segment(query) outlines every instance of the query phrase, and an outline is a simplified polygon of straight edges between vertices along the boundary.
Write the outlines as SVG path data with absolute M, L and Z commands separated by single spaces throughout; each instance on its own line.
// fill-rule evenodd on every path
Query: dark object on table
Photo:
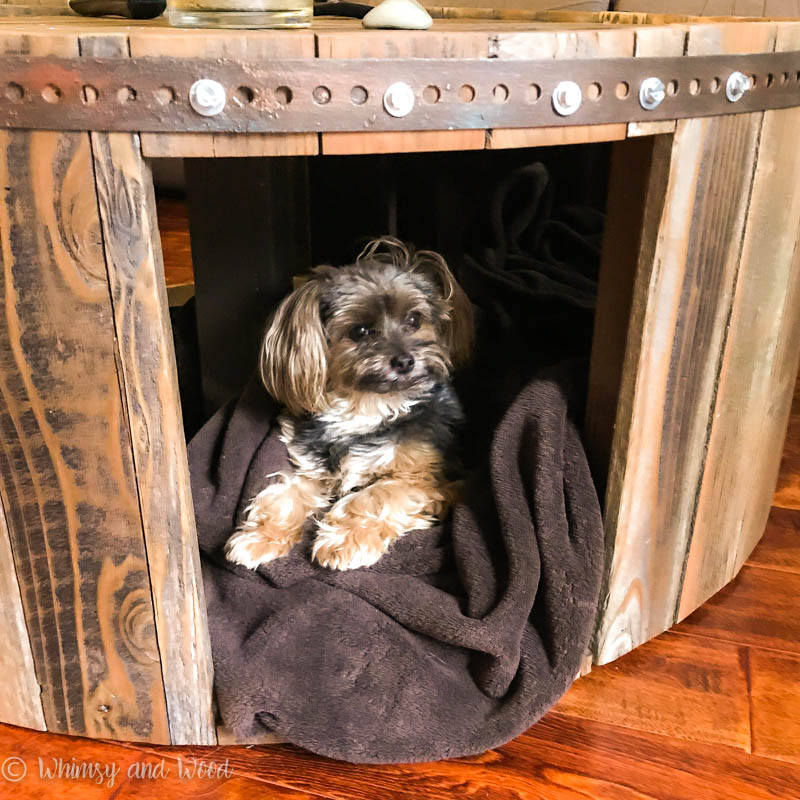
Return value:
M 94 17 L 103 16 L 114 16 L 135 19 L 151 19 L 157 17 L 163 13 L 166 7 L 166 0 L 69 0 L 69 5 L 72 10 L 81 15 Z
M 152 19 L 162 14 L 166 7 L 166 0 L 69 0 L 70 9 L 83 16 L 97 17 L 102 16 L 114 16 L 135 19 Z M 331 0 L 314 4 L 314 16 L 335 16 L 361 19 L 374 7 L 369 5 Z
M 314 7 L 314 16 L 334 16 L 361 19 L 370 11 L 372 10 L 373 6 L 364 4 L 347 2 L 340 2 L 337 0 L 328 0 L 325 2 L 315 2 Z

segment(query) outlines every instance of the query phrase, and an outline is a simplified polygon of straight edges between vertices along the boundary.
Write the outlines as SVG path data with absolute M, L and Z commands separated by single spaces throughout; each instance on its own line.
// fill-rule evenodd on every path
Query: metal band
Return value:
M 578 125 L 696 117 L 800 106 L 800 52 L 729 56 L 563 60 L 433 59 L 310 59 L 239 63 L 222 59 L 148 58 L 117 59 L 0 56 L 0 127 L 66 130 L 177 132 L 283 132 L 475 129 Z M 207 117 L 193 109 L 189 101 L 191 85 L 203 78 L 217 81 L 226 91 L 224 110 Z M 649 76 L 662 80 L 667 96 L 649 111 L 640 104 L 640 85 Z M 730 102 L 725 92 L 727 78 L 737 70 L 754 78 L 754 86 L 737 102 Z M 563 81 L 574 81 L 583 91 L 577 109 L 565 116 L 556 87 Z M 411 106 L 406 92 L 397 115 L 398 94 L 383 101 L 388 86 L 405 83 L 414 91 Z

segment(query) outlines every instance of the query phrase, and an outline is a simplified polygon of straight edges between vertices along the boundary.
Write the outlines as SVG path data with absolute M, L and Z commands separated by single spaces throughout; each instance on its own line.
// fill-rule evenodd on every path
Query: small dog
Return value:
M 472 306 L 440 255 L 426 251 L 412 252 L 399 241 L 387 237 L 372 242 L 351 266 L 315 268 L 310 279 L 281 302 L 265 335 L 260 370 L 267 390 L 286 410 L 277 418 L 294 472 L 280 472 L 253 500 L 241 525 L 225 546 L 228 560 L 252 569 L 287 554 L 301 538 L 303 525 L 310 516 L 318 522 L 311 558 L 326 568 L 344 570 L 373 565 L 403 533 L 432 526 L 452 502 L 454 486 L 447 476 L 448 456 L 462 411 L 449 381 L 452 368 L 468 360 L 473 337 Z

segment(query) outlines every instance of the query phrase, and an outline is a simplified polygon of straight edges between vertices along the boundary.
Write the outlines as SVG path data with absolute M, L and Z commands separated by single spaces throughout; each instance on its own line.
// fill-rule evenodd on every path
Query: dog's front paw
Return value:
M 282 539 L 272 538 L 264 531 L 260 529 L 253 529 L 249 530 L 242 530 L 234 534 L 226 544 L 226 556 L 229 561 L 254 570 L 261 565 L 272 561 L 288 554 L 298 538 L 292 539 Z
M 371 566 L 377 562 L 388 549 L 390 542 L 361 529 L 359 536 L 354 530 L 329 523 L 324 520 L 319 523 L 317 535 L 312 551 L 312 558 L 320 565 L 329 569 L 342 571 Z

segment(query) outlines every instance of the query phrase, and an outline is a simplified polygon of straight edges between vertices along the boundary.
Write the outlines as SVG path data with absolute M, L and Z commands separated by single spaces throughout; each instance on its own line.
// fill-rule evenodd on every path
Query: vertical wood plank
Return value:
M 800 125 L 800 108 L 765 112 L 725 355 L 720 370 L 714 413 L 690 550 L 688 555 L 678 617 L 682 619 L 735 576 L 764 531 L 777 477 L 800 355 L 800 162 L 796 136 Z M 777 50 L 800 50 L 800 35 L 794 28 L 778 31 Z
M 683 55 L 686 46 L 687 32 L 686 26 L 672 25 L 668 27 L 662 26 L 644 26 L 635 28 L 635 57 L 674 57 Z M 650 122 L 630 122 L 627 126 L 627 137 L 648 136 L 675 132 L 676 120 L 661 120 Z M 631 87 L 631 91 L 638 92 L 638 87 Z
M 292 289 L 292 276 L 306 273 L 311 268 L 307 163 L 305 157 L 273 159 L 187 159 L 185 165 L 195 283 L 195 297 L 203 390 L 207 411 L 213 411 L 241 390 L 257 369 L 259 348 L 270 311 Z
M 503 59 L 625 57 L 634 53 L 634 31 L 630 28 L 616 28 L 610 26 L 606 29 L 555 31 L 534 31 L 496 35 L 496 57 Z M 627 127 L 626 123 L 560 127 L 492 129 L 488 134 L 486 146 L 490 149 L 498 149 L 556 145 L 625 139 Z M 604 91 L 614 91 L 614 86 L 605 86 Z M 546 98 L 541 98 L 536 102 L 547 102 Z M 586 96 L 583 102 L 592 103 Z
M 4 131 L 0 135 L 0 296 L 5 312 L 0 318 L 0 469 L 7 520 L 48 730 L 105 738 L 169 742 L 167 720 L 141 519 L 133 473 L 129 427 L 120 391 L 109 288 L 105 271 L 88 133 Z M 78 56 L 77 38 L 3 34 L 0 45 L 3 52 Z
M 141 155 L 138 134 L 92 132 L 91 139 L 105 258 L 110 288 L 123 389 L 131 431 L 136 484 L 140 503 L 171 739 L 173 744 L 212 744 L 216 742 L 212 703 L 213 669 L 207 623 L 177 379 L 151 175 Z M 82 56 L 127 58 L 128 43 L 126 34 L 82 35 L 80 42 Z
M 48 729 L 111 738 L 168 741 L 159 656 L 154 636 L 153 611 L 130 448 L 130 434 L 120 395 L 109 294 L 101 249 L 88 134 L 37 132 L 0 132 L 0 185 L 7 187 L 0 211 L 2 246 L 2 297 L 7 311 L 0 323 L 2 413 L 0 417 L 4 482 L 9 525 L 37 671 L 44 688 L 43 700 Z
M 46 731 L 39 681 L 36 675 L 29 635 L 27 630 L 5 514 L 0 502 L 0 597 L 2 601 L 0 608 L 0 669 L 4 678 L 0 683 L 0 722 Z
M 716 388 L 736 281 L 763 112 L 679 122 L 673 137 L 663 212 L 655 229 L 643 231 L 606 497 L 607 546 L 611 564 L 593 648 L 596 662 L 608 662 L 669 627 L 674 622 L 683 578 L 678 554 L 687 552 L 703 473 Z M 770 51 L 774 46 L 775 26 L 746 26 L 746 30 L 724 25 L 700 27 L 696 41 L 690 29 L 688 51 L 700 54 L 712 49 L 731 52 Z
M 640 137 L 617 143 L 612 148 L 605 227 L 599 276 L 589 376 L 584 433 L 590 463 L 598 491 L 602 496 L 607 483 L 632 305 L 636 270 L 643 244 L 643 232 L 655 232 L 663 209 L 672 139 L 665 137 Z

